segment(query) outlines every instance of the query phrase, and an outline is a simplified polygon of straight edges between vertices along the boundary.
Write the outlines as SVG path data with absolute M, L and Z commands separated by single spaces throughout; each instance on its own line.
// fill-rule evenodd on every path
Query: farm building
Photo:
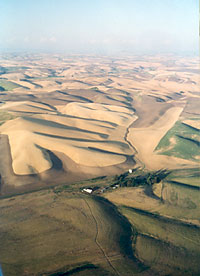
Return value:
M 94 191 L 93 190 L 89 188 L 85 188 L 82 190 L 82 192 L 86 192 L 90 194 Z

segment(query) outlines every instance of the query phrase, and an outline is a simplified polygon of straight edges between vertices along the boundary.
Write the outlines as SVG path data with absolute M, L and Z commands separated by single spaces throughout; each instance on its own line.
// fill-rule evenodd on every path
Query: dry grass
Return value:
M 132 262 L 126 260 L 127 249 L 122 247 L 120 240 L 120 236 L 124 241 L 123 247 L 127 241 L 128 246 L 130 233 L 129 225 L 121 219 L 111 205 L 101 200 L 96 200 L 88 196 L 69 193 L 64 192 L 57 194 L 50 190 L 20 196 L 9 199 L 4 199 L 0 201 L 1 215 L 1 233 L 0 238 L 1 246 L 0 250 L 1 258 L 1 264 L 5 275 L 39 275 L 61 270 L 65 267 L 65 272 L 85 263 L 92 263 L 103 268 L 110 275 L 115 274 L 115 269 L 122 269 L 123 265 L 127 267 L 127 273 L 131 268 L 138 267 Z M 122 263 L 122 267 L 117 268 L 117 261 Z M 127 275 L 125 270 L 122 275 Z

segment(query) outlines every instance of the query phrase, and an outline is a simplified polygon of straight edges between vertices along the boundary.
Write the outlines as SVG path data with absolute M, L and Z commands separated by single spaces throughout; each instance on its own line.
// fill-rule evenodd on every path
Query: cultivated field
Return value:
M 34 186 L 36 176 L 41 180 L 40 186 L 46 185 L 46 179 L 54 185 L 54 180 L 51 171 L 55 170 L 54 158 L 58 158 L 60 162 L 60 182 L 67 178 L 69 182 L 100 175 L 120 173 L 132 166 L 141 166 L 150 169 L 191 167 L 199 166 L 199 113 L 198 104 L 200 100 L 198 82 L 198 63 L 197 59 L 166 57 L 120 57 L 116 58 L 88 56 L 36 55 L 27 56 L 1 56 L 0 80 L 1 94 L 0 92 L 1 137 L 8 142 L 3 155 L 10 155 L 7 161 L 7 172 L 1 168 L 1 174 L 5 175 L 2 189 L 6 192 L 11 186 L 23 189 L 28 185 Z
M 5 275 L 144 275 L 200 275 L 199 261 L 200 255 L 199 247 L 200 181 L 199 165 L 200 159 L 200 113 L 199 66 L 197 58 L 168 56 L 122 56 L 116 57 L 100 56 L 75 56 L 39 54 L 25 55 L 6 54 L 0 56 L 0 229 L 0 262 Z M 80 190 L 84 188 L 93 188 L 92 195 L 87 195 Z

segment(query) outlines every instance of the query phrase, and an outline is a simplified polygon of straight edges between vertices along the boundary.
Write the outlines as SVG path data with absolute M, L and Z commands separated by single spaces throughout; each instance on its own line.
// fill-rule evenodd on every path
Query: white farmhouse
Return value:
M 93 190 L 89 188 L 85 188 L 81 191 L 86 192 L 90 194 L 94 191 Z

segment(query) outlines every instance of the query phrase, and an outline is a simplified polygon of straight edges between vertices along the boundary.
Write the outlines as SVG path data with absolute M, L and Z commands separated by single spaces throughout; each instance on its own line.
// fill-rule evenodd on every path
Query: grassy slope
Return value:
M 184 124 L 179 121 L 167 132 L 167 133 L 161 140 L 157 147 L 156 146 L 156 150 L 159 150 L 160 155 L 161 154 L 178 157 L 184 159 L 197 161 L 196 156 L 200 154 L 200 145 L 199 141 L 200 137 L 200 134 L 198 130 L 194 128 Z M 175 143 L 171 145 L 170 139 L 174 139 Z
M 199 259 L 200 257 L 200 251 L 199 247 L 200 243 L 200 219 L 199 221 L 200 205 L 199 201 L 200 195 L 200 191 L 197 182 L 199 174 L 199 169 L 173 170 L 162 182 L 153 184 L 153 193 L 157 194 L 154 198 L 145 188 L 139 187 L 120 188 L 105 194 L 106 197 L 119 207 L 120 212 L 128 219 L 136 233 L 137 239 L 133 239 L 133 249 L 136 257 L 161 275 L 197 275 L 200 271 Z M 175 180 L 181 177 L 186 183 L 176 183 Z
M 129 223 L 120 216 L 112 205 L 106 201 L 101 199 L 81 194 L 69 193 L 64 191 L 56 194 L 51 190 L 47 190 L 0 200 L 1 217 L 0 234 L 0 239 L 1 245 L 0 249 L 1 263 L 5 276 L 20 275 L 50 275 L 57 271 L 68 271 L 88 263 L 92 263 L 101 269 L 104 269 L 108 275 L 116 275 L 116 270 L 123 275 L 132 275 L 133 271 L 140 271 L 136 263 L 130 259 L 131 251 L 131 229 Z M 80 272 L 74 275 L 85 275 Z
M 13 90 L 15 88 L 17 88 L 21 86 L 13 82 L 5 80 L 0 80 L 0 87 L 3 87 L 6 91 Z
M 49 190 L 29 194 L 0 200 L 1 219 L 0 236 L 1 245 L 0 254 L 5 275 L 32 275 L 43 272 L 47 275 L 54 275 L 58 271 L 72 271 L 74 275 L 92 275 L 94 269 L 96 275 L 109 275 L 116 274 L 103 255 L 101 250 L 95 242 L 98 224 L 97 241 L 106 253 L 115 269 L 122 275 L 131 275 L 136 272 L 146 276 L 151 271 L 141 272 L 141 269 L 133 259 L 129 258 L 132 254 L 130 244 L 131 231 L 129 221 L 133 225 L 133 250 L 136 258 L 140 259 L 147 266 L 163 275 L 189 275 L 186 273 L 196 273 L 200 271 L 198 260 L 200 256 L 199 246 L 200 242 L 199 235 L 199 228 L 191 225 L 186 225 L 182 220 L 195 222 L 199 217 L 199 192 L 196 188 L 180 185 L 173 182 L 177 178 L 181 176 L 187 180 L 193 177 L 197 178 L 199 173 L 197 169 L 189 170 L 176 170 L 169 175 L 163 181 L 162 197 L 164 201 L 154 212 L 146 206 L 144 211 L 141 196 L 141 206 L 136 206 L 137 209 L 124 206 L 119 209 L 129 222 L 123 219 L 116 210 L 116 208 L 107 201 L 97 196 L 88 196 L 76 193 L 80 188 L 94 186 L 105 187 L 114 183 L 116 178 L 110 177 L 100 177 L 89 181 L 85 181 L 69 186 L 62 186 Z M 89 269 L 73 272 L 77 268 L 91 263 L 98 267 Z M 114 195 L 127 188 L 119 188 L 115 191 L 111 188 L 107 190 Z M 117 205 L 117 200 L 112 201 Z M 127 189 L 138 189 L 133 187 Z M 147 198 L 152 196 L 147 194 Z M 134 197 L 132 206 L 134 207 Z
M 179 183 L 186 184 L 184 185 L 189 185 L 193 186 L 200 187 L 200 184 L 199 177 L 189 177 L 191 178 L 183 177 L 176 177 L 178 178 L 173 178 L 173 181 L 175 181 Z
M 186 185 L 194 186 L 196 187 L 200 187 L 200 180 L 199 182 L 200 176 L 200 172 L 199 168 L 194 168 L 192 169 L 176 170 L 172 172 L 171 173 L 168 177 L 169 182 L 170 181 L 174 181 L 185 184 Z
M 6 122 L 6 121 L 11 120 L 16 118 L 16 116 L 15 116 L 10 113 L 6 111 L 2 111 L 1 109 L 0 114 L 0 125 L 1 125 Z
M 176 221 L 168 220 L 161 217 L 152 215 L 147 212 L 142 212 L 133 208 L 121 207 L 122 212 L 129 220 L 139 234 L 133 245 L 137 257 L 142 260 L 145 264 L 158 271 L 162 275 L 188 275 L 188 271 L 192 275 L 197 275 L 200 270 L 199 260 L 200 256 L 200 251 L 199 247 L 200 243 L 199 232 L 199 228 L 194 227 L 182 224 Z

